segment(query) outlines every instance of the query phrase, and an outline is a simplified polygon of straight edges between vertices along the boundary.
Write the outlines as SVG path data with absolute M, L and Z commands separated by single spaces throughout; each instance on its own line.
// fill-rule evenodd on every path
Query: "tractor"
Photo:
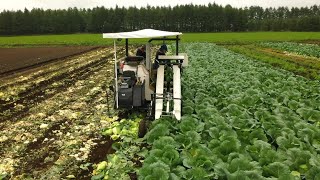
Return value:
M 181 89 L 181 76 L 182 68 L 188 66 L 188 57 L 186 53 L 179 53 L 179 43 L 182 33 L 178 32 L 172 32 L 149 29 L 140 30 L 130 32 L 108 33 L 103 33 L 103 38 L 109 38 L 114 40 L 114 83 L 111 89 L 113 90 L 114 94 L 115 109 L 130 110 L 139 110 L 146 111 L 150 119 L 156 120 L 163 116 L 171 116 L 178 120 L 181 120 L 181 106 L 182 102 Z M 165 42 L 170 41 L 175 41 L 175 53 L 172 55 L 160 55 L 158 67 L 156 69 L 152 66 L 154 58 L 151 57 L 151 49 L 153 41 L 161 41 Z M 129 39 L 136 39 L 134 38 L 150 39 L 145 43 L 146 57 L 129 55 Z M 121 40 L 125 38 L 125 57 L 118 59 L 117 54 L 117 41 Z

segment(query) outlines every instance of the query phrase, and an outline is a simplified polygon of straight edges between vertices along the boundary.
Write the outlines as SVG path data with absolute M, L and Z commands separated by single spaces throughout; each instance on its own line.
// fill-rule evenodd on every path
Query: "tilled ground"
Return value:
M 0 64 L 1 66 L 0 71 L 0 75 L 6 73 L 13 73 L 17 70 L 22 70 L 28 68 L 32 68 L 38 65 L 46 63 L 50 61 L 55 61 L 58 59 L 63 58 L 74 55 L 80 54 L 92 50 L 98 47 L 80 46 L 74 47 L 70 47 L 40 47 L 18 48 L 0 48 Z
M 108 117 L 108 107 L 112 107 L 111 95 L 108 95 L 106 89 L 113 79 L 113 54 L 111 48 L 101 48 L 90 52 L 46 65 L 27 74 L 23 72 L 16 74 L 11 78 L 7 78 L 1 81 L 0 90 L 0 127 L 1 131 L 0 138 L 0 176 L 6 176 L 5 179 L 64 179 L 68 178 L 85 179 L 90 179 L 91 165 L 100 161 L 105 157 L 105 155 L 112 152 L 111 146 L 113 142 L 108 138 L 101 136 L 101 128 L 108 125 L 107 121 L 101 121 L 102 117 Z M 111 102 L 107 103 L 107 95 L 110 101 Z

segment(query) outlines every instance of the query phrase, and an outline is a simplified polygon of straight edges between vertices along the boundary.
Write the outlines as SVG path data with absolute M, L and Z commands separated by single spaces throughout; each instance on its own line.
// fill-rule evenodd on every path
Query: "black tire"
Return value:
M 143 138 L 147 132 L 147 127 L 146 120 L 144 119 L 142 119 L 139 124 L 139 128 L 138 135 L 139 138 Z

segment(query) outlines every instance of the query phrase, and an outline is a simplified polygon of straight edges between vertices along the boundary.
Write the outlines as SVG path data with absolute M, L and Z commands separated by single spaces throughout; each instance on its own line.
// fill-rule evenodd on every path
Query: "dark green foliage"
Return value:
M 208 68 L 206 59 L 196 59 L 202 56 L 201 51 L 194 54 L 190 53 L 190 57 L 195 58 L 192 65 L 183 72 L 188 75 L 192 75 L 192 79 L 185 78 L 183 83 L 192 85 L 189 89 L 196 90 L 185 99 L 186 105 L 195 109 L 189 114 L 184 114 L 179 122 L 173 120 L 165 119 L 154 121 L 146 140 L 151 148 L 145 157 L 143 165 L 139 173 L 141 179 L 157 179 L 166 178 L 171 180 L 182 179 L 228 179 L 245 180 L 254 179 L 258 180 L 267 179 L 292 180 L 297 179 L 319 179 L 320 158 L 319 154 L 320 144 L 320 134 L 318 116 L 318 95 L 319 84 L 307 81 L 294 76 L 273 70 L 259 64 L 247 61 L 244 57 L 238 58 L 214 45 L 209 49 L 207 44 L 195 44 L 191 49 L 198 49 L 215 54 L 216 58 L 212 67 Z M 193 87 L 197 78 L 206 76 L 204 72 L 212 73 L 219 72 L 197 88 Z M 210 91 L 206 92 L 207 86 L 218 89 L 218 92 Z M 214 93 L 215 97 L 210 97 L 209 93 Z M 309 96 L 315 91 L 315 97 Z M 159 175 L 158 172 L 162 172 L 164 176 Z
M 146 136 L 148 144 L 151 144 L 156 140 L 163 136 L 165 136 L 169 134 L 169 131 L 168 126 L 167 126 L 164 124 L 159 124 L 156 126 L 150 131 L 146 134 Z
M 0 35 L 7 35 L 30 34 L 50 34 L 73 33 L 84 33 L 89 32 L 93 33 L 110 32 L 129 31 L 153 27 L 152 28 L 173 31 L 196 32 L 247 31 L 320 31 L 320 7 L 315 5 L 311 7 L 294 8 L 290 9 L 282 7 L 275 9 L 270 8 L 264 9 L 258 6 L 252 6 L 248 8 L 235 8 L 228 5 L 224 7 L 216 4 L 209 3 L 208 5 L 183 5 L 172 7 L 159 7 L 155 8 L 149 6 L 140 8 L 134 7 L 127 8 L 119 7 L 108 9 L 104 7 L 96 7 L 92 9 L 81 9 L 73 8 L 53 10 L 33 9 L 30 11 L 26 9 L 23 11 L 4 11 L 0 13 Z
M 288 166 L 280 162 L 276 162 L 269 164 L 270 165 L 264 167 L 263 170 L 263 172 L 264 176 L 269 177 L 274 177 L 278 178 L 283 175 L 288 174 L 290 174 L 290 170 Z
M 169 179 L 170 174 L 169 173 L 170 171 L 170 167 L 166 164 L 161 161 L 157 161 L 157 162 L 143 166 L 140 170 L 139 173 L 139 179 L 157 180 L 165 180 Z

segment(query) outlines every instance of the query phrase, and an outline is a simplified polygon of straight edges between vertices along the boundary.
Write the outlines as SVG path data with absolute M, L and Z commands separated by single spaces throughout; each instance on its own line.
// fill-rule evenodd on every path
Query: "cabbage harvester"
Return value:
M 149 29 L 138 30 L 138 31 L 114 33 L 103 33 L 103 38 L 109 38 L 114 40 L 114 73 L 114 84 L 112 88 L 114 93 L 115 103 L 115 108 L 129 110 L 136 109 L 145 110 L 151 119 L 158 119 L 162 116 L 172 116 L 179 120 L 181 119 L 181 68 L 188 65 L 188 58 L 186 53 L 179 53 L 179 36 L 183 34 L 179 32 L 172 32 Z M 175 53 L 169 56 L 165 55 L 159 57 L 159 67 L 156 69 L 152 69 L 152 60 L 155 58 L 151 56 L 151 41 L 175 41 Z M 142 56 L 129 56 L 128 44 L 129 40 L 135 38 L 146 38 L 150 40 L 146 42 L 146 56 L 145 60 Z M 125 57 L 118 60 L 117 53 L 117 40 L 125 39 L 126 46 Z M 172 77 L 169 83 L 165 77 L 167 71 L 171 71 Z M 151 85 L 153 81 L 155 84 Z M 156 70 L 156 76 L 154 75 Z

